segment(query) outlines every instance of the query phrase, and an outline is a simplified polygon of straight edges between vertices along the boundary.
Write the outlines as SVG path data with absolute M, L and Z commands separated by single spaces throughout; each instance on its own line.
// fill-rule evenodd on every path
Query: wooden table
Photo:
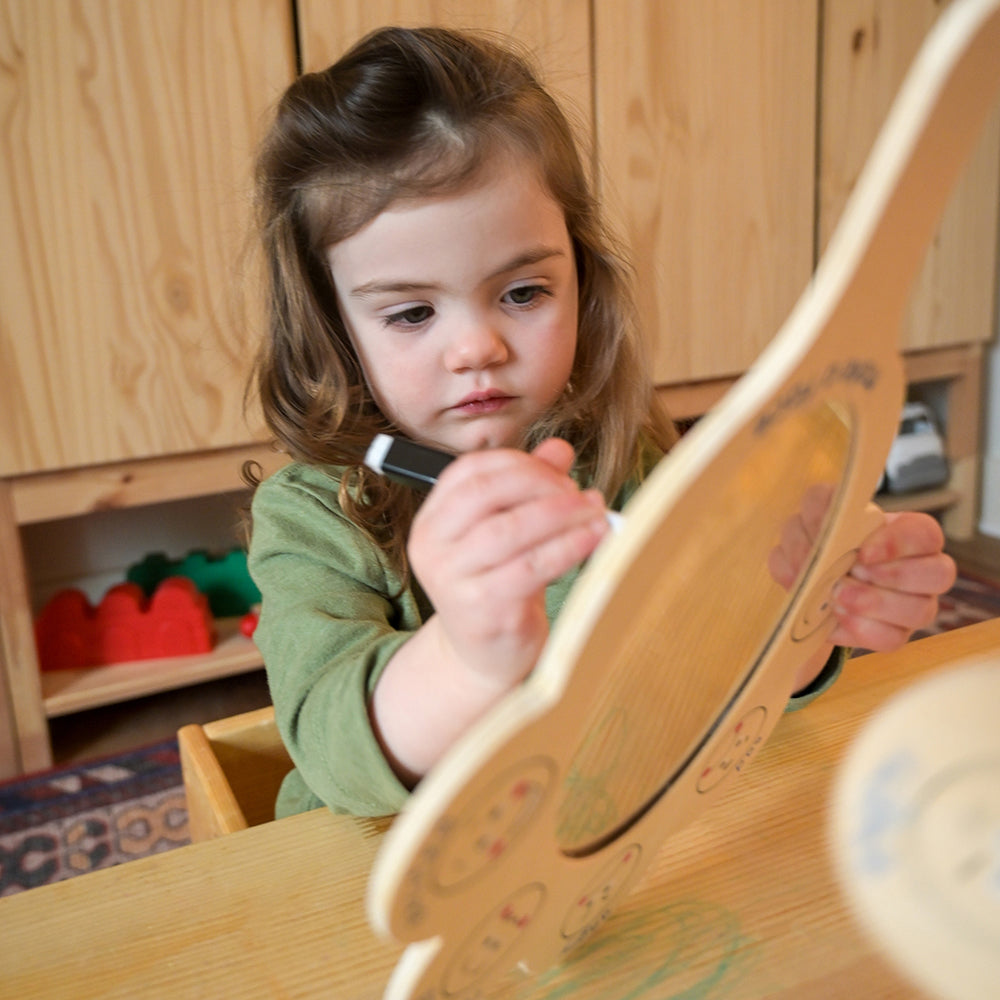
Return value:
M 857 929 L 842 902 L 826 847 L 827 805 L 832 780 L 845 748 L 873 709 L 921 675 L 990 652 L 1000 655 L 1000 619 L 909 644 L 894 654 L 872 655 L 852 661 L 834 689 L 808 709 L 785 717 L 760 757 L 722 801 L 668 844 L 639 888 L 566 967 L 506 992 L 507 1000 L 623 1000 L 791 998 L 919 998 Z M 5 996 L 28 998 L 322 997 L 376 1000 L 401 949 L 374 938 L 362 912 L 366 878 L 385 823 L 336 817 L 320 810 L 0 900 L 0 985 Z

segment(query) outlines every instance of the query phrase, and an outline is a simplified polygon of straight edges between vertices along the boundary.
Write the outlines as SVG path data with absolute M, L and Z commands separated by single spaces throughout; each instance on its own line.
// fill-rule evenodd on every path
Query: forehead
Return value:
M 414 280 L 434 271 L 464 272 L 491 268 L 543 245 L 570 254 L 570 244 L 563 209 L 542 182 L 536 169 L 524 158 L 502 157 L 479 172 L 474 179 L 454 193 L 399 199 L 355 233 L 329 248 L 326 254 L 338 288 L 388 277 Z

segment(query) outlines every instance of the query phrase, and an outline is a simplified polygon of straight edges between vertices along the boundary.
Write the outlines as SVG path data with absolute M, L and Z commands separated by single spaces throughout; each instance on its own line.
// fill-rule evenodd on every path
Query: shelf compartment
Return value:
M 891 512 L 914 511 L 935 512 L 947 509 L 960 502 L 964 498 L 960 490 L 945 487 L 936 489 L 897 495 L 882 493 L 876 495 L 874 500 L 884 511 Z
M 41 678 L 44 710 L 47 717 L 52 718 L 246 672 L 263 667 L 262 657 L 253 642 L 240 633 L 240 617 L 216 619 L 217 643 L 209 654 L 148 659 L 77 670 L 43 672 Z

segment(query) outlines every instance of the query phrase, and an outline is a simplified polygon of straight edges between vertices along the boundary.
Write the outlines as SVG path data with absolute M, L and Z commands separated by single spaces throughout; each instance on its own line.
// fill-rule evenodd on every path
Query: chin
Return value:
M 464 452 L 501 448 L 518 448 L 520 438 L 506 433 L 486 431 L 486 430 L 463 437 L 462 443 L 458 450 Z
M 523 450 L 527 437 L 527 430 L 519 425 L 515 426 L 508 420 L 482 420 L 463 427 L 454 427 L 437 437 L 428 436 L 428 442 L 437 446 L 458 453 L 500 448 L 509 448 Z

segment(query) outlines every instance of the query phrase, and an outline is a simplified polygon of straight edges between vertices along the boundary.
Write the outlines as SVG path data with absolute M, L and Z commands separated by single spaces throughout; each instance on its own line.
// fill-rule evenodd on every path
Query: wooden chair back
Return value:
M 275 799 L 282 780 L 293 766 L 276 728 L 273 705 L 265 708 L 202 725 L 194 724 L 181 728 L 178 733 L 183 776 L 188 805 L 190 834 L 192 842 L 200 842 L 273 820 Z

